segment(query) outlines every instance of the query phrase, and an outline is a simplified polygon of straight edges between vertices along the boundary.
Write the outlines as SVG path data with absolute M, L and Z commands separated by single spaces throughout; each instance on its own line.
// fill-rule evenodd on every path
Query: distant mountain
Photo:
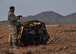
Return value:
M 67 24 L 68 23 L 75 24 L 76 22 L 76 12 L 74 13 L 73 13 L 69 15 L 65 16 Z
M 74 13 L 73 13 L 64 17 L 68 18 L 76 18 L 76 12 Z
M 39 21 L 42 21 L 45 22 L 46 24 L 56 24 L 57 23 L 58 24 L 64 23 L 65 20 L 64 20 L 64 16 L 61 15 L 55 12 L 52 11 L 46 11 L 46 12 L 43 12 L 33 16 L 27 16 L 27 17 L 23 18 L 23 21 L 24 21 L 28 19 L 28 20 L 39 20 Z M 26 19 L 24 20 L 24 19 Z
M 22 17 L 21 21 L 22 20 L 23 21 L 34 20 L 38 20 L 43 22 L 47 24 L 76 24 L 76 13 L 73 13 L 69 15 L 65 16 L 63 16 L 53 11 L 47 11 L 45 12 L 44 12 L 37 14 L 33 16 L 31 15 L 26 17 Z M 3 22 L 2 20 L 1 24 Z M 4 22 L 6 22 L 5 20 Z
M 43 12 L 33 16 L 28 16 L 23 18 L 23 21 L 28 20 L 39 20 L 45 22 L 47 24 L 75 24 L 76 22 L 76 13 L 73 13 L 69 15 L 65 16 L 63 16 L 53 11 L 45 11 L 47 12 Z

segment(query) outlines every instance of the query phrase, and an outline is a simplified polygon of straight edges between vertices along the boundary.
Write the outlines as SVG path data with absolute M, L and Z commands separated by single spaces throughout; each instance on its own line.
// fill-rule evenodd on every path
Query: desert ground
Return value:
M 76 24 L 64 24 L 58 25 L 60 24 L 57 24 L 53 25 L 46 25 L 47 30 L 50 37 L 48 42 L 46 43 L 48 44 L 42 45 L 36 45 L 38 46 L 34 45 L 29 45 L 25 47 L 19 46 L 19 49 L 11 50 L 11 53 L 10 51 L 9 44 L 7 40 L 8 40 L 9 31 L 8 24 L 7 26 L 5 25 L 0 25 L 0 54 L 76 54 Z

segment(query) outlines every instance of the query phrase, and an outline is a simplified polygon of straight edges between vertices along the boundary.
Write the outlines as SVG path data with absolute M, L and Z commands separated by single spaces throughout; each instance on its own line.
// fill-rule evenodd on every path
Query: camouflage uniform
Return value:
M 17 24 L 18 17 L 15 16 L 14 13 L 9 11 L 8 18 L 9 23 L 10 23 L 9 27 L 10 33 L 9 35 L 10 47 L 16 48 L 17 46 L 17 28 L 18 22 Z

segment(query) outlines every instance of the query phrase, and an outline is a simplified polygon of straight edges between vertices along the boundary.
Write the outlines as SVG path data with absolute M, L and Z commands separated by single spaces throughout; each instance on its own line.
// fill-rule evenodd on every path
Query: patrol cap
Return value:
M 15 11 L 15 7 L 14 6 L 10 6 L 10 8 L 9 8 L 11 12 L 14 12 Z
M 10 6 L 10 9 L 15 9 L 15 7 L 14 6 Z

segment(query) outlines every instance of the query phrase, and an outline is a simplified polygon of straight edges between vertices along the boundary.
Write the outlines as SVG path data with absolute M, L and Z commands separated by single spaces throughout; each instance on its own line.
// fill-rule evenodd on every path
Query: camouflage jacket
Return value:
M 11 26 L 12 25 L 18 25 L 17 20 L 18 22 L 19 18 L 15 16 L 15 14 L 9 11 L 8 16 L 8 20 Z

